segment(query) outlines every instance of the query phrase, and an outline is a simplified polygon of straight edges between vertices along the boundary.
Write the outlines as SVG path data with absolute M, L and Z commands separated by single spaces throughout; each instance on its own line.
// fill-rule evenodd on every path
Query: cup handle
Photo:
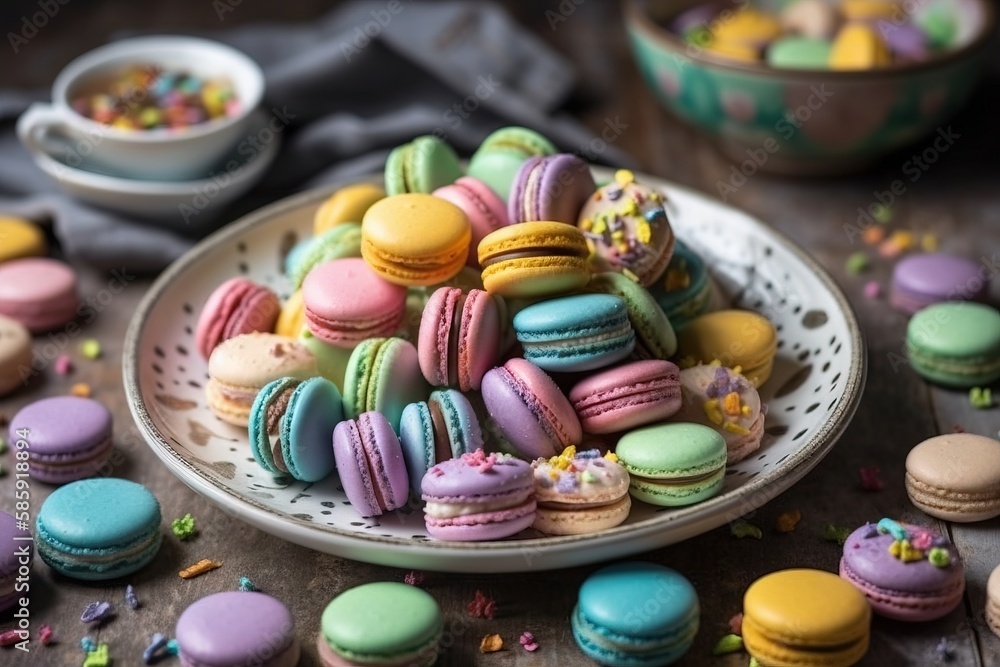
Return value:
M 48 104 L 40 103 L 34 103 L 17 119 L 16 132 L 19 139 L 26 149 L 33 154 L 51 154 L 60 147 L 65 148 L 66 141 L 54 141 L 54 137 L 59 129 L 63 130 L 62 135 L 66 137 L 68 126 L 64 112 Z

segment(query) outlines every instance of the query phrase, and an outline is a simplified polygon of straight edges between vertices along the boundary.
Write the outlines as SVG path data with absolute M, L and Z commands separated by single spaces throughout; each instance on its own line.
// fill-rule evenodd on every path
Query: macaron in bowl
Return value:
M 338 474 L 345 493 L 355 510 L 363 517 L 377 516 L 405 505 L 408 499 L 409 482 L 402 451 L 397 435 L 385 417 L 380 412 L 366 412 L 353 419 L 342 421 L 334 429 L 332 442 Z
M 39 400 L 29 404 L 16 413 L 10 424 L 10 435 L 16 441 L 22 439 L 28 443 L 27 455 L 32 478 L 51 484 L 63 484 L 93 476 L 105 469 L 113 450 L 112 414 L 104 405 L 94 399 L 72 396 L 57 396 Z
M 3 243 L 0 247 L 0 263 L 23 258 L 45 256 L 48 250 L 48 244 L 40 227 L 31 221 L 5 216 L 0 216 L 0 239 L 3 239 Z
M 434 292 L 422 310 L 418 342 L 419 365 L 424 377 L 430 385 L 455 387 L 463 391 L 478 390 L 486 372 L 495 365 L 500 354 L 502 321 L 501 313 L 506 312 L 501 299 L 479 289 L 473 289 L 466 292 L 456 287 L 441 287 Z
M 417 349 L 408 341 L 398 338 L 371 338 L 360 343 L 353 351 L 347 365 L 344 383 L 344 414 L 349 420 L 365 412 L 374 411 L 382 413 L 394 429 L 398 430 L 402 413 L 406 405 L 423 400 L 430 394 L 430 389 L 420 371 Z
M 699 316 L 690 322 L 678 335 L 678 354 L 681 359 L 680 365 L 682 369 L 699 363 L 708 364 L 718 362 L 727 367 L 736 369 L 758 389 L 771 375 L 778 339 L 774 325 L 765 317 L 755 312 L 734 309 L 716 311 Z
M 588 292 L 595 292 L 616 296 L 625 303 L 629 320 L 636 335 L 636 346 L 633 354 L 642 359 L 656 359 L 665 360 L 673 357 L 677 349 L 677 338 L 672 324 L 650 293 L 643 286 L 620 273 L 612 272 L 605 272 L 594 275 L 586 288 Z
M 479 269 L 477 249 L 482 239 L 492 232 L 510 224 L 507 208 L 503 200 L 487 185 L 481 181 L 470 176 L 463 176 L 451 184 L 434 190 L 433 195 L 448 201 L 462 209 L 468 219 L 471 229 L 471 237 L 468 254 L 467 265 Z
M 630 430 L 640 426 L 668 419 L 681 408 L 680 370 L 672 362 L 654 359 L 626 363 L 592 375 L 578 382 L 569 392 L 569 399 L 580 420 L 582 428 L 586 433 L 603 434 Z
M 617 462 L 617 458 L 612 452 L 602 456 L 598 449 L 579 451 L 574 447 L 568 447 L 560 455 L 547 459 L 538 459 L 531 463 L 535 479 L 535 495 L 538 506 L 533 527 L 540 532 L 551 535 L 567 535 L 590 534 L 619 525 L 627 519 L 631 508 L 629 492 L 629 473 Z
M 256 332 L 273 332 L 281 310 L 281 304 L 276 294 L 267 287 L 242 277 L 237 277 L 226 281 L 215 289 L 203 307 L 198 320 L 195 332 L 196 344 L 204 359 L 209 359 L 213 350 L 222 342 L 239 335 Z
M 472 405 L 463 393 L 452 389 L 433 391 L 427 401 L 412 403 L 404 408 L 400 422 L 399 438 L 413 493 L 419 495 L 421 482 L 428 469 L 438 463 L 483 448 L 483 437 L 478 418 Z
M 920 443 L 908 453 L 905 464 L 905 484 L 907 493 L 912 503 L 926 514 L 943 520 L 963 523 L 988 520 L 1000 515 L 1000 441 L 983 436 L 967 433 L 954 433 L 933 437 Z
M 715 293 L 713 284 L 703 260 L 698 254 L 682 243 L 678 242 L 666 271 L 661 278 L 649 287 L 651 293 L 673 327 L 677 331 L 683 328 L 693 319 L 712 310 L 715 306 Z
M 1000 378 L 1000 311 L 989 305 L 962 301 L 938 303 L 924 308 L 915 314 L 908 323 L 906 338 L 906 352 L 912 369 L 925 379 L 948 387 L 965 388 L 988 385 Z
M 587 263 L 588 251 L 586 239 L 579 229 L 563 223 L 547 221 L 533 221 L 505 227 L 491 233 L 480 242 L 478 249 L 479 263 L 482 267 L 482 278 L 486 291 L 507 297 L 539 297 L 559 295 L 577 290 L 585 286 L 591 277 Z
M 444 140 L 432 135 L 423 135 L 406 144 L 401 145 L 389 153 L 385 166 L 385 188 L 388 195 L 392 196 L 408 193 L 430 193 L 436 189 L 451 184 L 463 175 L 458 157 L 453 150 Z
M 24 325 L 14 319 L 0 315 L 0 397 L 10 394 L 20 386 L 24 385 L 33 374 L 33 358 L 31 334 Z
M 384 189 L 378 185 L 365 182 L 344 186 L 336 191 L 320 204 L 314 215 L 313 230 L 315 235 L 320 235 L 338 225 L 349 222 L 360 223 L 365 213 L 373 204 L 386 196 Z
M 576 155 L 563 153 L 547 156 L 534 156 L 525 161 L 516 175 L 508 203 L 509 220 L 512 224 L 530 221 L 554 221 L 574 225 L 584 204 L 597 188 L 587 162 Z
M 302 247 L 296 246 L 295 256 L 288 259 L 288 275 L 296 289 L 301 288 L 308 274 L 317 266 L 338 259 L 361 258 L 361 222 L 346 222 L 337 225 L 311 238 Z
M 542 156 L 555 154 L 557 149 L 548 139 L 530 129 L 514 126 L 500 128 L 486 137 L 471 158 L 468 169 L 468 174 L 484 182 L 494 190 L 502 200 L 509 201 L 514 180 L 523 163 L 533 156 Z

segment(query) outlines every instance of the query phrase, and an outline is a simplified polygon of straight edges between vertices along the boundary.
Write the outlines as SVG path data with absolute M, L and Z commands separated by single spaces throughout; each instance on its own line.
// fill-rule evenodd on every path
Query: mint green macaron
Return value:
M 767 49 L 767 61 L 770 66 L 776 68 L 807 69 L 829 69 L 829 63 L 832 44 L 829 40 L 803 37 L 786 37 L 773 42 Z
M 362 341 L 352 352 L 345 372 L 343 401 L 345 417 L 353 420 L 366 411 L 375 411 L 382 413 L 395 431 L 399 431 L 400 421 L 404 408 L 411 403 L 425 400 L 432 391 L 420 370 L 417 350 L 413 344 L 400 338 L 373 338 Z
M 725 441 L 721 434 L 711 427 L 690 423 L 662 423 L 631 431 L 620 439 L 615 451 L 621 463 L 631 475 L 630 493 L 634 498 L 654 505 L 670 507 L 694 504 L 714 496 L 722 489 L 726 467 L 727 451 Z
M 449 144 L 433 135 L 424 135 L 394 149 L 387 158 L 385 169 L 385 190 L 389 196 L 407 193 L 422 193 L 429 194 L 438 188 L 449 185 L 462 176 L 462 171 L 458 156 Z
M 677 351 L 677 337 L 669 319 L 650 292 L 640 284 L 617 272 L 608 272 L 594 275 L 586 290 L 617 296 L 625 302 L 629 320 L 637 338 L 636 350 L 640 357 L 667 360 Z
M 443 617 L 439 606 L 432 596 L 420 588 L 397 582 L 377 582 L 362 585 L 345 591 L 331 601 L 322 614 L 318 648 L 322 664 L 363 664 L 429 666 L 436 661 L 443 628 Z
M 315 266 L 331 260 L 354 257 L 361 257 L 361 222 L 347 222 L 338 225 L 310 239 L 306 245 L 301 248 L 296 248 L 294 257 L 289 262 L 289 275 L 296 289 L 300 288 L 307 275 Z
M 906 349 L 912 369 L 927 380 L 951 387 L 964 388 L 987 385 L 1000 378 L 1000 311 L 990 306 L 973 302 L 945 302 L 929 306 L 917 312 L 909 321 L 906 339 Z

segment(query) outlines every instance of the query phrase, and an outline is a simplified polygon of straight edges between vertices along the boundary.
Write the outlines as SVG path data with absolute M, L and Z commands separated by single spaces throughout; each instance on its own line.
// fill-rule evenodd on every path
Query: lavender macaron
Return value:
M 927 306 L 946 301 L 983 301 L 989 291 L 988 273 L 975 261 L 970 258 L 942 253 L 924 253 L 910 256 L 897 263 L 893 272 L 890 299 L 892 307 L 907 314 L 912 314 Z
M 25 406 L 14 417 L 10 424 L 11 439 L 16 443 L 25 440 L 29 458 L 30 473 L 34 479 L 53 484 L 63 484 L 95 475 L 104 468 L 112 453 L 112 415 L 104 405 L 93 399 L 71 396 L 61 396 L 43 399 Z
M 28 589 L 23 585 L 19 587 L 18 582 L 26 583 L 33 556 L 31 535 L 27 528 L 19 528 L 15 516 L 0 511 L 0 613 L 12 607 L 17 603 L 19 598 L 28 596 Z
M 296 667 L 300 658 L 300 645 L 296 638 L 293 618 L 287 606 L 271 596 L 258 592 L 227 591 L 207 596 L 191 604 L 181 615 L 175 628 L 181 667 L 244 667 L 251 664 L 260 667 Z
M 557 154 L 549 156 L 538 156 L 528 159 L 521 167 L 514 181 L 508 205 L 510 223 L 533 221 L 552 221 L 574 224 L 584 204 L 597 188 L 586 161 L 573 154 Z

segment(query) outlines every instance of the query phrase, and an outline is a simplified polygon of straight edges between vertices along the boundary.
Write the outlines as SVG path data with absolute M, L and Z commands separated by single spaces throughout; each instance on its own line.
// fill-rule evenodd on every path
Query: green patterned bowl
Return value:
M 625 21 L 635 58 L 647 83 L 670 112 L 713 135 L 722 151 L 734 161 L 732 182 L 737 189 L 741 178 L 759 171 L 808 175 L 831 175 L 857 171 L 892 151 L 937 131 L 937 150 L 946 149 L 955 138 L 944 124 L 968 99 L 983 68 L 987 43 L 995 27 L 995 12 L 989 0 L 907 0 L 917 6 L 944 1 L 954 5 L 959 17 L 958 48 L 924 63 L 896 65 L 875 70 L 847 72 L 772 69 L 762 64 L 746 64 L 723 59 L 686 42 L 665 28 L 678 14 L 705 0 L 624 0 Z

